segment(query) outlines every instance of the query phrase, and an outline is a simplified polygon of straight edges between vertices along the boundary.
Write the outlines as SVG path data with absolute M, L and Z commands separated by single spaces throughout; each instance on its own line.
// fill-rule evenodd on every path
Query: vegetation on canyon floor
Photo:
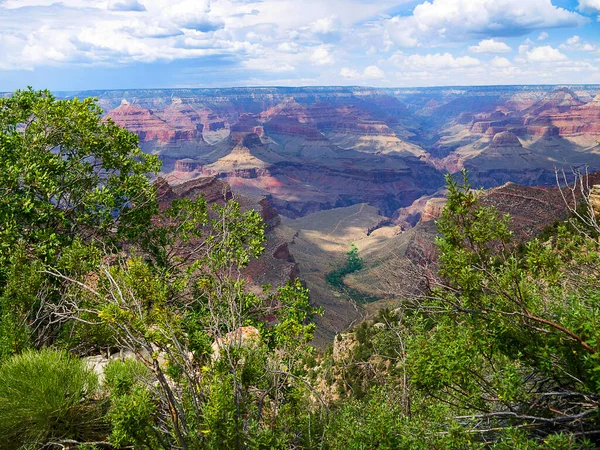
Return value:
M 256 211 L 243 212 L 233 199 L 210 205 L 202 198 L 178 200 L 159 208 L 156 190 L 146 175 L 158 171 L 160 162 L 137 149 L 137 137 L 103 119 L 93 100 L 56 100 L 50 93 L 26 90 L 0 101 L 0 443 L 2 449 L 65 448 L 201 449 L 216 448 L 427 449 L 431 448 L 562 449 L 594 448 L 600 440 L 600 251 L 594 212 L 578 216 L 520 247 L 510 232 L 510 218 L 480 204 L 466 177 L 460 183 L 448 177 L 448 202 L 438 223 L 439 272 L 427 278 L 424 291 L 337 337 L 331 350 L 319 353 L 309 344 L 316 330 L 311 318 L 320 312 L 310 304 L 308 290 L 297 280 L 275 289 L 250 290 L 240 271 L 264 249 L 264 223 Z M 359 256 L 351 249 L 345 270 L 360 266 Z M 102 363 L 102 370 L 91 370 L 93 358 Z
M 351 244 L 351 248 L 347 253 L 347 259 L 342 267 L 326 274 L 325 277 L 326 282 L 334 289 L 339 292 L 348 296 L 353 301 L 357 303 L 366 303 L 378 300 L 378 298 L 371 295 L 365 294 L 356 289 L 347 286 L 344 282 L 344 278 L 348 275 L 357 272 L 363 268 L 363 262 L 361 258 L 358 254 L 358 248 L 353 244 Z

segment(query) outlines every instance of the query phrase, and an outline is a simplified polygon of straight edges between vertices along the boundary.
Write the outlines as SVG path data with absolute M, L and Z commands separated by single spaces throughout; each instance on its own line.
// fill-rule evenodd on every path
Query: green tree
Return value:
M 454 406 L 454 418 L 472 433 L 480 433 L 499 440 L 503 430 L 513 427 L 543 436 L 562 432 L 566 440 L 576 436 L 586 437 L 587 431 L 597 429 L 600 417 L 600 386 L 598 382 L 600 340 L 598 293 L 600 289 L 596 275 L 600 267 L 599 243 L 561 225 L 553 238 L 545 242 L 533 239 L 521 250 L 510 233 L 510 217 L 499 215 L 494 208 L 481 206 L 464 173 L 463 183 L 459 184 L 448 176 L 448 203 L 437 225 L 440 232 L 438 240 L 441 285 L 421 307 L 423 313 L 417 323 L 419 331 L 409 343 L 408 358 L 412 383 L 431 398 Z
M 132 444 L 153 448 L 177 446 L 183 448 L 248 448 L 250 442 L 263 442 L 285 448 L 304 435 L 304 429 L 294 417 L 320 414 L 304 393 L 311 388 L 304 381 L 303 359 L 312 353 L 309 344 L 315 331 L 310 319 L 316 311 L 310 305 L 307 290 L 297 281 L 272 291 L 266 287 L 263 293 L 250 292 L 241 273 L 251 259 L 263 252 L 264 224 L 259 214 L 253 210 L 242 212 L 235 201 L 209 206 L 202 197 L 175 202 L 154 217 L 154 226 L 138 238 L 138 245 L 98 266 L 93 284 L 85 275 L 78 279 L 56 274 L 70 280 L 59 305 L 65 321 L 108 329 L 118 347 L 130 350 L 147 368 L 150 375 L 145 384 L 135 386 L 123 395 L 111 394 L 111 420 L 115 428 L 111 439 L 121 445 Z M 149 427 L 153 432 L 135 434 L 134 430 Z M 149 408 L 153 400 L 156 409 Z
M 326 379 L 349 397 L 334 404 L 336 418 L 328 422 L 325 444 L 333 448 L 414 448 L 581 449 L 597 447 L 600 422 L 599 297 L 600 251 L 593 220 L 574 216 L 574 225 L 560 224 L 550 235 L 522 244 L 515 241 L 510 230 L 510 217 L 501 215 L 493 208 L 480 205 L 478 191 L 472 190 L 464 172 L 462 183 L 448 176 L 448 203 L 438 222 L 439 278 L 429 280 L 430 290 L 418 298 L 408 299 L 395 311 L 384 311 L 351 331 L 345 356 L 327 368 Z
M 148 220 L 155 211 L 154 191 L 146 175 L 159 170 L 160 164 L 156 157 L 146 155 L 139 150 L 137 136 L 107 120 L 102 120 L 102 111 L 93 98 L 84 99 L 58 100 L 47 91 L 28 90 L 15 92 L 11 97 L 0 99 L 0 263 L 5 264 L 8 257 L 19 243 L 25 245 L 28 251 L 46 261 L 52 261 L 62 247 L 69 244 L 76 238 L 87 240 L 112 238 L 121 239 L 135 235 L 148 225 Z
M 35 323 L 41 303 L 55 301 L 55 290 L 61 281 L 39 275 L 46 264 L 63 268 L 72 274 L 87 271 L 99 255 L 97 249 L 112 253 L 123 240 L 133 238 L 149 226 L 151 217 L 156 211 L 155 191 L 146 174 L 159 171 L 160 163 L 156 157 L 143 154 L 138 147 L 137 136 L 102 118 L 102 111 L 94 99 L 59 100 L 47 91 L 35 91 L 30 88 L 0 100 L 0 358 L 24 347 L 33 340 L 39 345 L 52 339 L 58 327 L 43 323 Z M 44 296 L 35 295 L 33 291 L 44 292 Z

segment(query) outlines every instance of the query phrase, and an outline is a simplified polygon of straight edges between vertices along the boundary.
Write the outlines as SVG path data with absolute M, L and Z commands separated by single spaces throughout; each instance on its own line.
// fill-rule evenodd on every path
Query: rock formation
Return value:
M 297 217 L 319 210 L 365 202 L 378 207 L 383 214 L 390 216 L 397 209 L 410 206 L 415 199 L 432 194 L 445 185 L 440 172 L 454 173 L 466 167 L 475 183 L 489 188 L 510 181 L 526 184 L 551 184 L 555 167 L 562 168 L 589 166 L 591 170 L 600 169 L 598 141 L 600 137 L 600 89 L 596 86 L 491 86 L 493 87 L 385 89 L 357 88 L 272 88 L 190 89 L 121 92 L 117 91 L 94 92 L 112 120 L 138 134 L 143 150 L 159 155 L 163 162 L 164 175 L 172 185 L 200 177 L 213 176 L 226 180 L 237 190 L 250 195 L 269 196 L 282 214 Z

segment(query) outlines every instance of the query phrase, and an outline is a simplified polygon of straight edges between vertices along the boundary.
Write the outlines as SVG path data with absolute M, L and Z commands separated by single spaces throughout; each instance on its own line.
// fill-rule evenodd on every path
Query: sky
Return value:
M 30 85 L 37 89 L 69 90 L 197 87 L 347 85 L 385 87 L 515 84 L 600 84 L 600 0 L 248 0 L 0 0 L 0 91 L 10 91 Z

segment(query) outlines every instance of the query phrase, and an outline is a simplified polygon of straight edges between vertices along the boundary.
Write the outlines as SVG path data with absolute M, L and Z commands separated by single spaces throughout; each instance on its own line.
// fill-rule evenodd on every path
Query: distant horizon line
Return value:
M 68 94 L 69 93 L 92 92 L 102 91 L 109 92 L 144 91 L 163 91 L 186 90 L 208 91 L 225 90 L 272 90 L 295 89 L 301 90 L 318 89 L 337 89 L 341 90 L 345 89 L 352 90 L 402 90 L 425 89 L 462 89 L 485 88 L 500 88 L 523 87 L 537 88 L 550 87 L 600 87 L 600 83 L 552 83 L 538 84 L 526 83 L 524 84 L 453 85 L 417 86 L 406 86 L 384 87 L 353 85 L 304 85 L 290 86 L 274 85 L 264 86 L 258 85 L 219 87 L 159 87 L 145 88 L 141 87 L 133 88 L 98 88 L 67 90 L 57 90 L 49 89 L 51 92 Z M 0 95 L 9 94 L 15 91 L 0 91 Z M 32 86 L 28 86 L 20 89 L 23 90 Z M 44 88 L 39 89 L 33 88 L 36 90 L 43 90 Z

